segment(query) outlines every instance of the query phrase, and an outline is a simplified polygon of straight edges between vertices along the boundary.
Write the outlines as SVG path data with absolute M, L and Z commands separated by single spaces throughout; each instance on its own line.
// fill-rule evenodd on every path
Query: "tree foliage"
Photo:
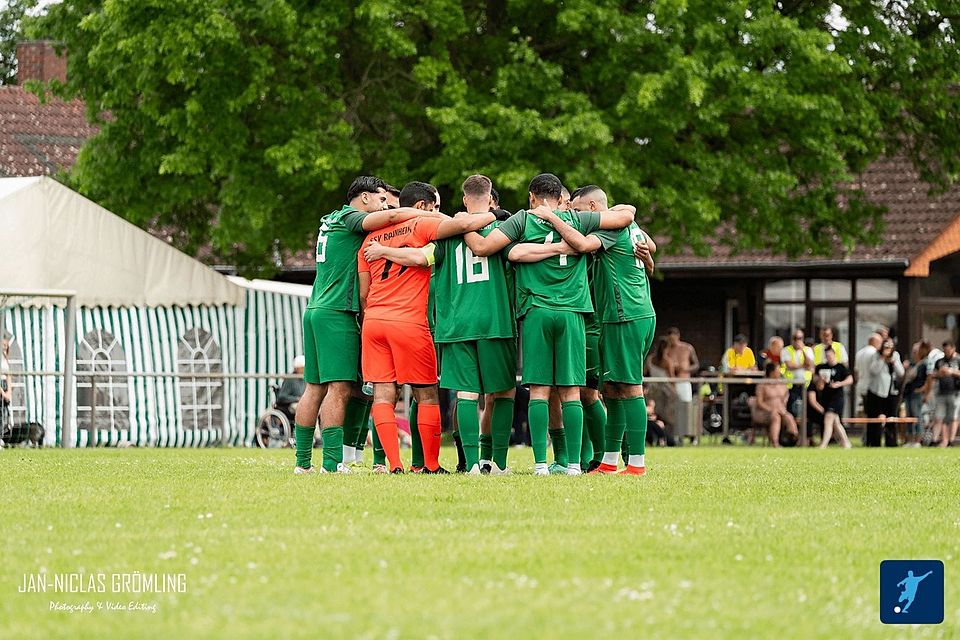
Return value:
M 16 48 L 23 35 L 23 21 L 28 12 L 36 6 L 38 0 L 0 0 L 0 85 L 15 84 L 17 74 Z
M 68 93 L 83 96 L 102 131 L 83 148 L 72 178 L 81 191 L 141 225 L 155 224 L 178 230 L 188 249 L 210 242 L 218 254 L 248 268 L 267 266 L 277 253 L 306 248 L 320 214 L 335 207 L 355 173 L 373 173 L 399 184 L 413 178 L 434 181 L 449 198 L 469 172 L 491 175 L 508 205 L 523 205 L 527 180 L 538 171 L 553 171 L 571 186 L 592 182 L 605 186 L 615 200 L 635 203 L 647 228 L 671 237 L 670 249 L 703 249 L 711 236 L 741 247 L 762 247 L 795 256 L 878 239 L 880 215 L 850 181 L 878 156 L 908 153 L 932 185 L 948 186 L 960 170 L 960 93 L 955 89 L 960 61 L 956 38 L 960 2 L 938 0 L 825 2 L 538 0 L 423 0 L 361 0 L 357 2 L 190 0 L 66 0 L 50 8 L 40 27 L 69 48 Z

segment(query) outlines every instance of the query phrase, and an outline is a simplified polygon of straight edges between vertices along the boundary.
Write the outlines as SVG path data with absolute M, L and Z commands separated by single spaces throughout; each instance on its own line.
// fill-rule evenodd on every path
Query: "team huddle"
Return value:
M 347 473 L 361 461 L 371 415 L 374 423 L 374 471 L 403 473 L 395 410 L 399 385 L 410 385 L 415 401 L 411 410 L 412 472 L 448 474 L 440 464 L 441 418 L 439 388 L 454 390 L 462 470 L 470 474 L 505 475 L 513 420 L 519 345 L 521 381 L 530 391 L 528 419 L 536 475 L 593 473 L 643 475 L 647 417 L 642 386 L 643 363 L 654 337 L 656 319 L 647 274 L 653 270 L 654 241 L 636 225 L 634 206 L 608 206 L 606 193 L 594 184 L 569 192 L 554 174 L 544 173 L 529 182 L 529 208 L 511 215 L 500 209 L 490 178 L 473 174 L 462 185 L 464 212 L 451 217 L 441 213 L 438 189 L 424 182 L 411 182 L 399 191 L 375 177 L 360 176 L 349 186 L 346 205 L 321 219 L 316 248 L 317 275 L 304 319 L 305 393 L 296 407 L 296 474 L 310 473 L 315 426 L 319 418 L 323 437 L 322 472 Z M 547 465 L 548 437 L 553 446 L 554 463 Z M 364 392 L 364 381 L 372 385 L 372 400 Z M 618 472 L 621 454 L 627 466 Z

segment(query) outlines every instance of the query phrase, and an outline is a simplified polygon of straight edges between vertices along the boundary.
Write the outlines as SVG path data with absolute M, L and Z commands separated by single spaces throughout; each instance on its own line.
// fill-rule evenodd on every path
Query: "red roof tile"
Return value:
M 62 169 L 68 169 L 72 166 L 83 143 L 98 130 L 85 119 L 83 102 L 78 100 L 67 102 L 51 97 L 43 105 L 35 95 L 20 86 L 2 86 L 0 90 L 0 176 L 24 176 L 51 175 Z

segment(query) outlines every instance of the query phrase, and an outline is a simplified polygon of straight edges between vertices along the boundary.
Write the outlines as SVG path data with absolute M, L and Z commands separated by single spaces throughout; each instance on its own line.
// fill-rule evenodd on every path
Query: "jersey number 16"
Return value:
M 464 284 L 464 278 L 467 283 L 472 283 L 489 281 L 488 257 L 476 257 L 473 252 L 461 242 L 456 245 L 455 252 L 455 256 L 457 279 L 457 284 Z

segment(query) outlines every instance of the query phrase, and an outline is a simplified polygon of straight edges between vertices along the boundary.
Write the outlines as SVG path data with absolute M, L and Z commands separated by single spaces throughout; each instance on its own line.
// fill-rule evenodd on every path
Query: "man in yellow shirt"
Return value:
M 849 362 L 848 352 L 842 344 L 833 340 L 834 333 L 832 327 L 828 325 L 823 327 L 820 332 L 821 342 L 814 347 L 814 361 L 816 365 L 822 364 L 826 362 L 824 353 L 826 348 L 829 347 L 833 350 L 837 357 L 837 362 L 846 366 Z
M 736 374 L 756 371 L 756 360 L 753 352 L 747 344 L 748 340 L 746 336 L 742 334 L 738 334 L 734 339 L 733 346 L 727 350 L 723 358 L 722 365 L 722 370 L 726 373 L 731 373 Z

